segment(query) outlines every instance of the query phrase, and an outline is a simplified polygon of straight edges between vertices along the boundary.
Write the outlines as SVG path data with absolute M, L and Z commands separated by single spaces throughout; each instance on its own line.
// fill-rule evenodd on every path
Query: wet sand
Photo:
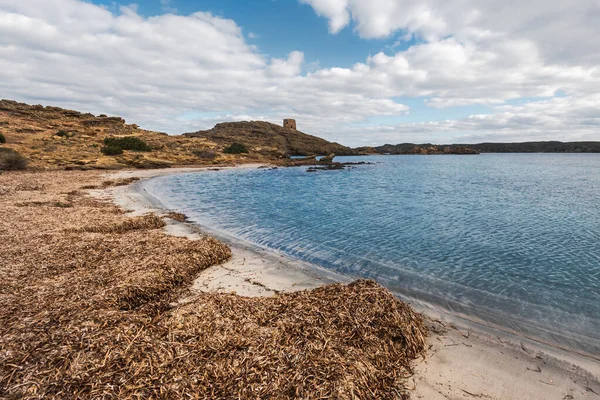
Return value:
M 528 340 L 487 329 L 479 329 L 476 325 L 435 312 L 429 312 L 417 306 L 418 311 L 425 311 L 432 332 L 429 338 L 429 351 L 425 358 L 414 363 L 415 373 L 409 383 L 413 398 L 430 399 L 463 399 L 474 398 L 497 399 L 600 399 L 600 366 L 597 361 L 552 348 L 546 348 Z M 272 296 L 278 293 L 309 289 L 336 282 L 350 282 L 350 278 L 235 239 L 195 224 L 172 221 L 165 228 L 168 233 L 193 239 L 205 234 L 213 235 L 230 246 L 234 257 L 227 262 L 203 271 L 194 282 L 188 296 L 179 300 L 185 303 L 201 292 L 236 293 L 243 296 Z M 112 198 L 114 202 L 135 216 L 151 212 L 166 213 L 159 201 L 144 190 L 144 180 L 131 185 L 95 191 L 95 195 Z M 185 169 L 142 171 L 123 171 L 106 177 L 110 179 L 132 177 L 147 178 L 168 174 L 206 171 L 206 169 Z M 257 168 L 259 165 L 246 165 L 241 168 Z

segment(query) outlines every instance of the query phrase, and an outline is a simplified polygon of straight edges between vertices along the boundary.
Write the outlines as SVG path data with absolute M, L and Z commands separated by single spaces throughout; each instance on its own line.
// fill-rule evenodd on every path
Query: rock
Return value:
M 291 158 L 288 165 L 291 166 L 315 165 L 319 164 L 318 163 L 316 159 L 316 156 L 308 156 L 308 157 L 292 159 Z
M 324 157 L 321 159 L 319 161 L 320 164 L 330 164 L 332 163 L 335 156 L 336 155 L 332 153 L 325 157 Z
M 87 120 L 82 121 L 82 125 L 87 126 L 104 126 L 108 124 L 122 125 L 125 124 L 125 120 L 119 117 L 106 117 L 100 118 L 91 118 Z

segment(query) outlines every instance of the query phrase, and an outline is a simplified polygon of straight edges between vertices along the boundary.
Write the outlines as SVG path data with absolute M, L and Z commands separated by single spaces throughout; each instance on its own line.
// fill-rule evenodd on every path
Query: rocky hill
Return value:
M 16 151 L 26 158 L 29 168 L 38 169 L 109 169 L 132 168 L 156 168 L 174 166 L 207 165 L 225 165 L 251 162 L 289 164 L 289 155 L 356 154 L 353 149 L 287 128 L 265 122 L 238 122 L 218 124 L 211 130 L 181 135 L 171 135 L 142 129 L 134 124 L 127 124 L 123 118 L 86 113 L 49 106 L 30 105 L 9 100 L 0 100 L 0 169 L 7 169 L 7 155 L 13 157 Z M 238 151 L 230 151 L 233 143 Z M 123 142 L 123 148 L 113 148 Z M 137 146 L 128 148 L 132 143 Z
M 194 140 L 141 129 L 136 124 L 128 124 L 121 117 L 109 117 L 48 106 L 24 104 L 8 100 L 0 100 L 0 133 L 6 138 L 6 143 L 0 145 L 2 152 L 16 151 L 28 159 L 28 167 L 35 169 L 106 169 L 167 167 L 173 165 L 187 165 L 219 163 L 226 163 L 229 158 L 219 153 L 219 145 L 203 140 Z M 102 152 L 106 139 L 136 138 L 150 146 L 146 151 L 133 151 L 125 150 L 119 155 L 107 155 Z M 201 159 L 195 154 L 203 154 L 213 151 L 211 159 Z
M 226 145 L 236 142 L 242 143 L 253 148 L 261 154 L 272 157 L 293 156 L 328 155 L 333 153 L 340 156 L 345 155 L 357 155 L 357 151 L 337 143 L 330 142 L 321 138 L 304 133 L 294 129 L 285 128 L 268 122 L 258 121 L 243 122 L 232 122 L 220 123 L 210 130 L 200 131 L 183 134 L 189 138 L 203 138 L 209 141 Z

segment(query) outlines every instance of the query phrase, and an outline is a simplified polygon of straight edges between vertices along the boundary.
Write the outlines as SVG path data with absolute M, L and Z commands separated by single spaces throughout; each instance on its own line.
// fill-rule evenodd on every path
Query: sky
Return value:
M 0 0 L 0 98 L 121 116 L 143 128 L 175 134 L 207 129 L 222 121 L 264 120 L 280 124 L 284 118 L 296 118 L 299 130 L 353 147 L 407 142 L 460 143 L 544 140 L 600 140 L 600 0 L 493 0 L 140 0 L 136 2 L 105 0 Z

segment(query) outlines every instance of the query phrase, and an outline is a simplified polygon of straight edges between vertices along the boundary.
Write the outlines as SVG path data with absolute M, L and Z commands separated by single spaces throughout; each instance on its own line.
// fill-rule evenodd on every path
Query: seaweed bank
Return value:
M 125 187 L 139 177 L 105 177 L 97 172 L 63 172 L 0 174 L 0 238 L 2 244 L 0 302 L 0 398 L 304 398 L 376 399 L 408 398 L 412 360 L 425 355 L 427 328 L 421 315 L 373 281 L 360 280 L 350 284 L 329 284 L 316 289 L 282 293 L 268 297 L 246 297 L 231 293 L 205 292 L 190 289 L 197 276 L 214 265 L 226 263 L 232 256 L 230 248 L 219 240 L 200 234 L 193 238 L 171 235 L 165 230 L 185 219 L 179 214 L 130 215 L 106 199 L 89 195 Z

